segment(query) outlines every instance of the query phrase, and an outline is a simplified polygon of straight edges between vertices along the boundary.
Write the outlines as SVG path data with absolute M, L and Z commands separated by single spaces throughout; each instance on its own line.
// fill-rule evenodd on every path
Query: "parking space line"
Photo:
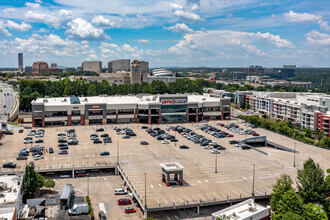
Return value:
M 165 199 L 164 197 L 163 200 L 164 200 L 167 205 L 168 203 Z
M 199 195 L 205 202 L 205 198 L 200 194 Z
M 221 197 L 220 197 L 213 192 L 214 195 L 219 199 L 221 199 Z

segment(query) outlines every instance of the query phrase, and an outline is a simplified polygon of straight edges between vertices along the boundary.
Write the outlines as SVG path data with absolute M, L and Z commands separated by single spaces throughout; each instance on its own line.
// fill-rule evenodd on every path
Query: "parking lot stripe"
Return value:
M 218 199 L 222 199 L 220 197 L 213 192 L 213 193 Z
M 204 197 L 200 194 L 198 195 L 205 201 L 206 201 Z
M 168 203 L 165 199 L 164 197 L 163 200 L 164 200 L 167 205 Z

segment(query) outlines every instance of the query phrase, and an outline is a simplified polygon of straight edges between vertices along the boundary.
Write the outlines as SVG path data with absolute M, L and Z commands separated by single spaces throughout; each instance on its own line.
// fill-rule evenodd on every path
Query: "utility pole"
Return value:
M 296 141 L 294 144 L 294 156 L 293 167 L 296 167 L 295 157 L 296 151 Z
M 117 167 L 119 164 L 119 140 L 117 140 Z
M 252 193 L 252 197 L 254 200 L 255 194 L 254 190 L 255 184 L 255 164 L 253 164 L 253 178 Z
M 217 154 L 219 153 L 216 153 L 215 156 L 215 173 L 217 173 Z

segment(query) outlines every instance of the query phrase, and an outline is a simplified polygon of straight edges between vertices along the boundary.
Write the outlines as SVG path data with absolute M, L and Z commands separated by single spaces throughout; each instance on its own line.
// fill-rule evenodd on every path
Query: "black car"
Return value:
M 229 141 L 229 144 L 238 144 L 239 142 L 235 140 L 231 140 L 233 141 Z
M 107 152 L 102 152 L 101 151 L 100 156 L 102 156 L 110 155 L 110 153 L 106 151 Z
M 11 131 L 6 131 L 5 134 L 8 135 L 13 135 L 13 132 Z
M 143 145 L 149 145 L 149 143 L 145 141 L 141 141 L 140 144 Z
M 78 141 L 74 140 L 72 140 L 68 142 L 68 145 L 78 145 Z
M 45 142 L 41 139 L 39 139 L 34 142 L 36 143 L 41 143 Z
M 11 162 L 10 162 L 3 164 L 3 168 L 16 168 L 17 165 Z
M 94 140 L 93 143 L 96 144 L 101 144 L 103 142 L 100 140 Z
M 58 154 L 68 154 L 68 151 L 66 150 L 62 150 L 61 152 L 60 150 Z
M 50 154 L 54 153 L 54 151 L 52 147 L 49 148 L 49 152 Z
M 63 146 L 58 149 L 62 150 L 66 150 L 70 148 L 66 145 L 67 146 Z
M 131 132 L 127 134 L 130 136 L 138 136 L 133 132 Z
M 27 160 L 27 156 L 21 155 L 20 155 L 15 159 L 18 160 Z
M 171 142 L 178 142 L 178 140 L 176 139 L 170 139 Z
M 248 150 L 252 148 L 251 147 L 247 145 L 243 145 L 240 147 L 244 150 Z
M 60 143 L 62 144 L 58 144 L 58 147 L 68 146 L 66 145 L 68 144 Z
M 148 127 L 146 126 L 142 126 L 142 129 L 148 129 Z
M 189 147 L 185 145 L 181 145 L 180 148 L 181 149 L 189 149 Z
M 58 143 L 67 143 L 67 140 L 60 139 L 59 141 L 58 139 Z
M 100 128 L 95 131 L 97 132 L 103 132 L 105 130 L 102 128 Z
M 75 129 L 70 129 L 66 132 L 69 133 L 75 133 Z
M 101 135 L 99 136 L 101 137 L 108 137 L 110 136 L 106 133 Z
M 18 156 L 29 156 L 29 152 L 20 152 Z
M 103 141 L 103 143 L 112 143 L 111 139 L 107 138 L 104 138 Z
M 24 140 L 32 140 L 34 138 L 30 137 L 25 137 Z

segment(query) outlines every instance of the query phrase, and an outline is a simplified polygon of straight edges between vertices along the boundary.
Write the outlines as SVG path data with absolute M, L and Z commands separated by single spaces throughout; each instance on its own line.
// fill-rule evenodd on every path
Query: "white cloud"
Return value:
M 21 22 L 21 24 L 16 23 L 10 20 L 8 20 L 7 23 L 7 25 L 6 25 L 8 28 L 13 29 L 20 31 L 27 31 L 31 29 L 31 25 L 24 22 Z
M 321 29 L 325 30 L 326 31 L 330 31 L 330 25 L 329 27 L 328 22 L 321 20 L 319 20 L 318 23 Z
M 95 28 L 92 24 L 81 18 L 77 18 L 67 24 L 69 28 L 66 32 L 71 38 L 75 39 L 94 40 L 110 40 L 110 37 L 106 34 L 105 34 L 103 30 L 99 28 Z
M 183 6 L 175 3 L 171 3 L 170 6 L 171 9 L 174 10 L 182 10 L 183 8 Z
M 172 13 L 176 16 L 184 20 L 189 21 L 200 21 L 202 20 L 199 15 L 195 14 L 197 13 L 181 10 L 176 10 Z
M 5 25 L 0 19 L 0 36 L 11 36 L 11 35 L 8 31 L 7 29 L 6 31 Z
M 175 32 L 182 33 L 189 33 L 193 32 L 193 30 L 189 28 L 186 24 L 182 23 L 177 23 L 176 25 L 168 27 L 165 28 L 167 29 Z
M 143 39 L 138 39 L 138 43 L 142 44 L 146 44 L 150 43 L 149 40 Z
M 98 27 L 112 28 L 112 27 L 116 26 L 116 23 L 111 21 L 103 16 L 101 15 L 96 15 L 98 16 L 94 16 L 92 20 L 92 24 Z
M 305 35 L 305 37 L 307 41 L 308 44 L 316 45 L 321 46 L 330 46 L 330 36 L 329 34 L 321 33 L 317 31 L 313 30 Z
M 291 9 L 289 12 L 284 14 L 285 19 L 290 22 L 299 23 L 306 23 L 315 22 L 321 19 L 323 17 L 307 13 L 301 13 L 293 12 Z
M 42 4 L 42 1 L 40 0 L 35 0 L 36 3 Z
M 25 20 L 28 21 L 33 22 L 44 23 L 50 25 L 54 27 L 59 27 L 59 19 L 56 17 L 48 14 L 31 11 L 27 11 L 25 14 Z
M 49 31 L 49 30 L 45 28 L 41 28 L 37 31 L 35 32 L 40 33 L 48 33 Z
M 265 39 L 266 40 L 271 44 L 275 45 L 278 48 L 292 48 L 294 47 L 292 43 L 289 41 L 285 39 L 281 39 L 279 35 L 273 35 L 267 32 L 268 33 L 263 33 L 257 32 L 259 33 L 254 34 L 257 38 L 261 39 Z
M 40 9 L 41 7 L 41 5 L 37 3 L 25 2 L 25 6 L 29 8 L 36 9 Z

